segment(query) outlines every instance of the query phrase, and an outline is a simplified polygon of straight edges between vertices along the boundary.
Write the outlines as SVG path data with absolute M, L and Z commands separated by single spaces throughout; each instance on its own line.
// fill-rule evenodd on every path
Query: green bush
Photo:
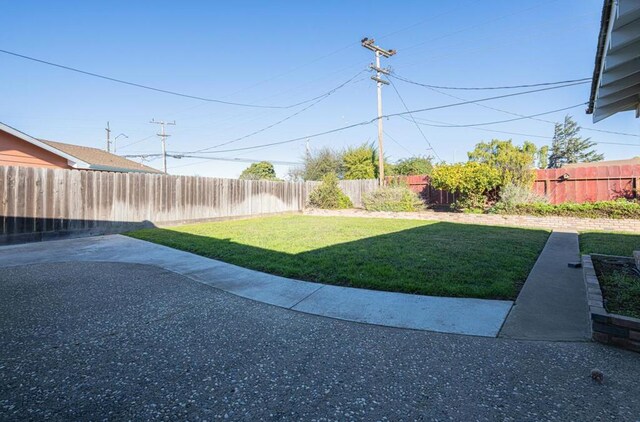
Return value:
M 322 177 L 322 183 L 311 192 L 308 203 L 311 207 L 325 209 L 345 209 L 354 207 L 348 196 L 343 193 L 338 184 L 338 179 L 335 173 L 329 173 Z
M 519 204 L 506 211 L 501 211 L 505 213 L 522 215 L 545 216 L 561 216 L 570 217 L 593 218 L 634 219 L 640 219 L 640 203 L 623 199 L 612 201 L 602 201 L 590 203 L 567 203 L 554 205 L 542 203 Z
M 363 204 L 365 209 L 371 211 L 411 212 L 419 211 L 424 208 L 424 204 L 417 194 L 405 186 L 387 186 L 366 194 L 363 198 Z
M 548 203 L 548 198 L 537 194 L 529 187 L 510 183 L 500 189 L 498 202 L 489 210 L 489 212 L 498 213 L 508 212 L 512 210 L 516 207 L 521 205 L 541 203 L 542 204 Z
M 455 209 L 482 209 L 485 205 L 494 195 L 501 182 L 501 174 L 499 170 L 489 164 L 473 162 L 469 162 L 462 164 L 440 165 L 435 167 L 431 175 L 431 183 L 434 188 L 447 191 L 458 194 L 459 200 L 451 207 Z

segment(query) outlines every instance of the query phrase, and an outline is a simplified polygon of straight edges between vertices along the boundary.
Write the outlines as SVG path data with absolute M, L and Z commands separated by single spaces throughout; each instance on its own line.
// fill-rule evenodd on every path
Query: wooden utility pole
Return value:
M 107 122 L 107 125 L 105 129 L 106 133 L 106 151 L 109 152 L 110 152 L 111 141 L 110 140 L 110 131 L 111 133 L 109 122 Z
M 162 145 L 163 167 L 163 171 L 166 175 L 167 171 L 167 163 L 166 142 L 166 138 L 171 135 L 166 134 L 165 127 L 167 125 L 176 125 L 175 121 L 171 122 L 159 121 L 155 121 L 155 119 L 151 119 L 150 123 L 158 124 L 161 125 L 161 133 L 156 134 L 161 138 Z
M 390 83 L 382 79 L 382 74 L 388 75 L 390 73 L 389 69 L 382 68 L 380 64 L 380 57 L 382 56 L 388 58 L 396 54 L 396 50 L 386 50 L 374 44 L 374 39 L 363 38 L 361 41 L 362 46 L 374 52 L 375 54 L 375 64 L 371 64 L 370 68 L 376 71 L 376 75 L 371 77 L 372 80 L 376 81 L 377 89 L 378 136 L 378 152 L 379 182 L 380 186 L 384 186 L 384 159 L 383 136 L 383 123 L 382 118 L 383 114 L 382 107 L 382 84 L 388 85 Z

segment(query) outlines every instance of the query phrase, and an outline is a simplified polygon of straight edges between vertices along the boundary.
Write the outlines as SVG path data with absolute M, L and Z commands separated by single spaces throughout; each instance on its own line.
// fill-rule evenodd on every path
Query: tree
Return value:
M 531 142 L 527 141 L 521 146 L 513 145 L 511 140 L 505 141 L 494 139 L 489 142 L 481 142 L 477 144 L 474 150 L 468 153 L 469 161 L 479 163 L 485 163 L 499 170 L 502 173 L 500 186 L 505 186 L 510 184 L 529 187 L 535 179 L 534 169 L 536 160 L 539 154 L 538 148 Z
M 377 151 L 371 144 L 364 144 L 357 147 L 350 147 L 345 150 L 342 155 L 344 173 L 343 178 L 348 180 L 363 179 L 372 179 L 376 178 L 377 170 Z
M 349 197 L 343 193 L 338 183 L 338 179 L 335 173 L 328 173 L 322 177 L 322 183 L 311 192 L 309 196 L 309 205 L 316 208 L 327 209 L 341 209 L 352 208 L 353 205 Z
M 415 175 L 429 175 L 433 168 L 432 157 L 428 156 L 426 157 L 415 156 L 400 160 L 395 164 L 394 169 L 395 174 L 398 175 L 408 176 Z
M 597 152 L 591 149 L 597 143 L 590 141 L 590 138 L 583 139 L 579 134 L 580 128 L 570 115 L 566 115 L 563 123 L 555 123 L 554 135 L 548 162 L 548 168 L 557 168 L 561 167 L 565 164 L 600 161 L 604 159 L 604 155 Z
M 267 161 L 261 161 L 263 162 L 253 163 L 242 172 L 239 178 L 246 180 L 278 180 L 274 169 L 273 164 Z
M 342 154 L 328 147 L 323 148 L 315 151 L 310 151 L 305 154 L 303 158 L 303 164 L 289 172 L 289 177 L 294 180 L 317 181 L 322 179 L 324 175 L 331 173 L 341 176 L 343 172 L 342 163 Z

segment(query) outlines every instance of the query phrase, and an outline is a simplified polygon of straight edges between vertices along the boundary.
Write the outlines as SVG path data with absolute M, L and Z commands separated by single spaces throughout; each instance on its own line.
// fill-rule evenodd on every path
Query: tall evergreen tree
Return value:
M 585 162 L 593 162 L 603 160 L 604 156 L 591 149 L 597 144 L 588 138 L 584 139 L 579 135 L 581 127 L 568 115 L 566 115 L 563 123 L 555 123 L 554 135 L 549 157 L 548 168 L 559 168 L 566 164 Z

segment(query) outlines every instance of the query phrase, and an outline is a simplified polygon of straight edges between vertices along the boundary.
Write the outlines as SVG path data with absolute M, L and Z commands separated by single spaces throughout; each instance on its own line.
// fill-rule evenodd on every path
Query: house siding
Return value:
M 66 159 L 27 142 L 9 133 L 0 130 L 0 166 L 19 166 L 48 168 L 71 169 Z

